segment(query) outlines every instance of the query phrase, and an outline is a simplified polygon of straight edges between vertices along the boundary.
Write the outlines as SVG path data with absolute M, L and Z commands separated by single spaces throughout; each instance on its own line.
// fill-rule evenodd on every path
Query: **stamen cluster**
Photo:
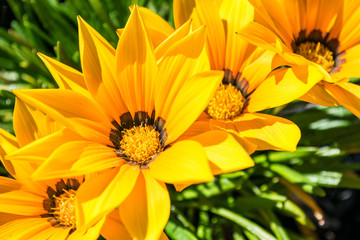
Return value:
M 297 48 L 296 53 L 301 55 L 309 60 L 318 64 L 322 66 L 327 72 L 331 71 L 334 65 L 333 52 L 331 51 L 325 46 L 319 42 L 318 43 L 312 42 L 304 42 L 306 43 L 301 43 Z
M 144 165 L 150 161 L 155 155 L 161 151 L 161 143 L 159 137 L 159 132 L 155 130 L 152 126 L 135 126 L 130 129 L 122 130 L 122 139 L 120 142 L 120 148 L 122 151 L 130 160 L 140 164 L 140 165 Z
M 52 208 L 54 217 L 58 220 L 60 224 L 66 227 L 70 227 L 71 229 L 75 229 L 76 227 L 76 204 L 75 206 L 76 193 L 75 191 L 71 189 L 69 190 L 63 189 L 64 193 L 58 197 L 54 195 L 56 208 Z
M 221 120 L 231 119 L 241 114 L 242 109 L 244 105 L 245 99 L 240 91 L 236 87 L 231 84 L 221 84 L 218 88 L 214 96 L 210 102 L 206 110 L 207 113 L 211 118 Z

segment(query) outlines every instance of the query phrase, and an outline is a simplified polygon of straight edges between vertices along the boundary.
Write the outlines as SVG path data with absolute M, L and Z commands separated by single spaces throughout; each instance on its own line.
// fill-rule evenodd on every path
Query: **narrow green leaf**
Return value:
M 234 212 L 224 208 L 210 208 L 210 211 L 231 221 L 232 221 L 248 231 L 259 237 L 260 239 L 265 240 L 275 240 L 276 238 L 267 231 L 261 227 L 257 224 L 250 220 Z
M 169 237 L 174 240 L 197 240 L 197 237 L 187 229 L 174 223 L 173 221 L 169 220 L 165 228 L 165 232 L 167 235 Z

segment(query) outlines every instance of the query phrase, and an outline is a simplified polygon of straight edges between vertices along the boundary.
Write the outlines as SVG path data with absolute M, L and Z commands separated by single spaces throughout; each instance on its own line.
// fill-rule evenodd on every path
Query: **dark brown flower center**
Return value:
M 66 180 L 66 183 L 63 179 L 57 183 L 56 182 L 55 189 L 49 186 L 47 190 L 48 198 L 43 201 L 43 207 L 48 213 L 41 216 L 49 218 L 49 222 L 55 227 L 71 228 L 71 230 L 76 230 L 76 206 L 75 202 L 76 198 L 76 191 L 81 184 L 75 179 L 70 179 Z
M 333 56 L 333 52 L 331 51 L 325 46 L 319 42 L 316 43 L 312 42 L 304 42 L 306 43 L 302 43 L 296 48 L 296 53 L 301 55 L 309 60 L 318 64 L 324 68 L 327 72 L 331 72 L 332 69 L 335 63 Z
M 238 73 L 236 78 L 233 77 L 233 73 L 229 70 L 225 70 L 224 78 L 222 82 L 215 93 L 213 97 L 210 101 L 205 111 L 211 118 L 219 120 L 223 120 L 232 119 L 242 114 L 243 111 L 247 106 L 249 100 L 250 94 L 247 94 L 248 84 L 247 80 L 245 78 L 241 78 L 241 73 Z
M 146 112 L 137 112 L 133 118 L 129 112 L 124 114 L 120 118 L 120 124 L 113 122 L 115 128 L 111 130 L 109 137 L 114 146 L 108 146 L 115 149 L 116 154 L 121 158 L 127 160 L 129 164 L 139 165 L 144 167 L 154 159 L 158 153 L 164 150 L 164 146 L 167 138 L 167 132 L 164 128 L 165 122 L 161 117 L 154 121 L 154 117 L 155 113 L 153 112 L 150 117 Z

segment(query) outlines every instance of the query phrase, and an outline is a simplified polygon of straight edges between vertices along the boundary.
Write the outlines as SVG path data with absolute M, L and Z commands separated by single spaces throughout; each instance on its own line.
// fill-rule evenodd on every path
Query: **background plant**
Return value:
M 213 182 L 192 186 L 179 193 L 169 186 L 172 203 L 172 213 L 164 232 L 172 239 L 319 239 L 324 237 L 319 229 L 329 227 L 329 215 L 318 206 L 326 195 L 332 192 L 331 188 L 342 189 L 360 189 L 360 179 L 355 171 L 360 170 L 360 166 L 355 155 L 360 152 L 360 121 L 343 107 L 326 108 L 302 102 L 293 103 L 267 111 L 267 113 L 282 116 L 295 122 L 302 131 L 302 137 L 297 151 L 292 153 L 268 151 L 258 152 L 253 155 L 256 166 L 247 170 L 218 176 Z M 14 96 L 10 90 L 21 88 L 49 88 L 57 87 L 50 74 L 36 53 L 41 52 L 73 67 L 80 70 L 76 16 L 80 15 L 115 47 L 118 39 L 115 30 L 124 26 L 129 14 L 128 6 L 136 2 L 129 0 L 122 1 L 112 0 L 10 0 L 1 3 L 0 52 L 0 127 L 12 133 L 12 113 L 14 105 Z M 135 3 L 150 8 L 172 24 L 172 2 L 164 0 L 142 0 Z M 1 170 L 2 176 L 7 174 L 2 166 Z

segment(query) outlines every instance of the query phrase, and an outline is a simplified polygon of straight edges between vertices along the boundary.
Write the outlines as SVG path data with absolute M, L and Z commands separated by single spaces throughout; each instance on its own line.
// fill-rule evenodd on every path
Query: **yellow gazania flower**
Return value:
M 323 75 L 323 80 L 312 88 L 309 92 L 299 99 L 326 106 L 335 106 L 341 104 L 360 118 L 360 86 L 349 82 L 349 77 L 360 77 L 359 65 L 360 47 L 359 23 L 360 1 L 316 0 L 312 1 L 298 0 L 289 1 L 283 0 L 272 1 L 268 0 L 249 0 L 255 8 L 255 19 L 257 23 L 252 23 L 242 31 L 241 35 L 254 44 L 269 49 L 276 49 L 286 61 L 282 64 L 289 65 L 309 65 L 316 66 Z
M 221 84 L 202 117 L 201 122 L 197 122 L 191 130 L 191 134 L 208 129 L 224 129 L 257 145 L 257 150 L 269 149 L 294 151 L 300 138 L 300 132 L 297 126 L 292 122 L 282 118 L 255 112 L 285 104 L 301 96 L 322 78 L 319 73 L 308 81 L 303 81 L 308 73 L 303 67 L 285 68 L 276 70 L 270 74 L 272 70 L 279 66 L 275 54 L 255 47 L 239 37 L 237 33 L 254 18 L 254 9 L 246 0 L 207 1 L 195 0 L 174 0 L 174 15 L 176 28 L 181 26 L 187 18 L 191 18 L 195 26 L 203 24 L 207 26 L 207 50 L 212 70 L 223 70 L 225 74 Z M 307 71 L 314 71 L 313 68 Z
M 213 176 L 210 167 L 219 169 L 223 172 L 239 170 L 253 165 L 253 161 L 232 136 L 221 131 L 208 132 L 194 138 L 174 143 L 177 139 L 197 118 L 204 109 L 222 78 L 222 72 L 208 71 L 208 64 L 201 56 L 205 41 L 204 28 L 199 28 L 188 35 L 176 41 L 177 33 L 170 36 L 162 46 L 168 46 L 160 51 L 160 47 L 154 52 L 136 5 L 122 33 L 116 50 L 92 28 L 79 18 L 79 36 L 82 73 L 42 55 L 43 60 L 59 85 L 61 89 L 19 90 L 13 92 L 21 99 L 44 112 L 56 120 L 64 124 L 66 128 L 80 135 L 82 139 L 69 138 L 67 143 L 60 145 L 46 160 L 32 176 L 36 179 L 46 179 L 56 177 L 72 177 L 95 172 L 99 174 L 86 180 L 78 191 L 76 200 L 79 205 L 79 225 L 86 227 L 91 226 L 119 205 L 120 218 L 133 239 L 158 239 L 170 215 L 170 199 L 165 183 L 184 185 L 212 180 Z M 32 143 L 8 156 L 12 160 L 26 156 L 31 156 L 41 149 L 54 145 L 60 136 L 51 136 Z M 154 54 L 160 54 L 157 61 Z
M 53 134 L 57 134 L 63 127 L 35 109 L 29 108 L 17 99 L 14 114 L 14 129 L 17 135 L 17 138 L 0 128 L 0 158 L 3 164 L 14 179 L 4 177 L 0 177 L 0 239 L 64 239 L 97 239 L 101 228 L 105 219 L 102 219 L 89 229 L 82 229 L 77 223 L 75 198 L 79 187 L 83 182 L 83 177 L 72 178 L 68 179 L 51 179 L 44 181 L 33 181 L 30 176 L 35 170 L 38 164 L 24 161 L 11 161 L 4 159 L 7 155 L 28 144 L 37 139 Z M 111 222 L 109 226 L 113 228 L 121 225 Z M 46 157 L 46 151 L 41 154 Z

